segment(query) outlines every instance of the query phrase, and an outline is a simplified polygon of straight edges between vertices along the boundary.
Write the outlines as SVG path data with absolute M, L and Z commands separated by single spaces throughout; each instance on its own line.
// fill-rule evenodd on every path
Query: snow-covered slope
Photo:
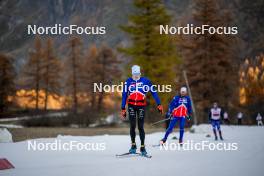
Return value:
M 13 142 L 12 138 L 12 134 L 5 128 L 1 128 L 1 125 L 0 128 L 0 143 L 9 142 Z
M 174 175 L 181 176 L 192 176 L 197 175 L 204 176 L 208 176 L 212 175 L 217 176 L 262 176 L 264 173 L 263 169 L 264 155 L 263 151 L 264 147 L 264 128 L 260 127 L 236 126 L 223 126 L 223 135 L 226 143 L 237 143 L 238 151 L 211 151 L 207 150 L 203 151 L 167 151 L 161 150 L 157 147 L 151 146 L 158 143 L 164 133 L 154 133 L 146 136 L 147 152 L 153 156 L 151 159 L 141 157 L 115 158 L 115 154 L 127 152 L 129 148 L 130 142 L 129 136 L 125 135 L 107 135 L 87 137 L 59 136 L 55 139 L 54 138 L 44 139 L 37 139 L 32 141 L 48 143 L 58 140 L 63 143 L 71 141 L 76 141 L 84 143 L 94 142 L 101 143 L 105 143 L 105 151 L 86 151 L 88 150 L 79 151 L 75 150 L 71 151 L 27 151 L 28 144 L 27 141 L 12 143 L 0 143 L 0 157 L 5 157 L 17 168 L 8 170 L 0 171 L 0 175 L 7 176 L 11 175 L 20 176 L 56 176 L 60 175 L 67 176 L 85 176 L 137 176 L 141 175 L 150 176 L 170 176 Z M 221 142 L 214 142 L 212 138 L 205 138 L 207 133 L 191 133 L 187 132 L 185 135 L 185 141 L 192 140 L 195 142 L 200 142 L 206 140 L 216 144 Z M 179 134 L 175 133 L 169 137 L 175 136 Z M 200 128 L 207 128 L 205 125 Z M 178 142 L 170 140 L 169 142 Z

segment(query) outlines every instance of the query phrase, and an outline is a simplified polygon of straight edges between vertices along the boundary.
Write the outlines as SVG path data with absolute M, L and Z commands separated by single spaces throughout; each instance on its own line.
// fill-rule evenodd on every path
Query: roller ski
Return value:
M 129 152 L 121 154 L 117 154 L 116 157 L 120 157 L 133 156 L 137 156 L 141 154 L 136 152 L 137 147 L 135 143 L 132 143 L 131 148 L 130 147 Z
M 151 146 L 153 147 L 160 147 L 164 145 L 165 145 L 166 141 L 165 139 L 161 139 L 159 143 L 160 144 L 155 144 Z
M 133 154 L 129 152 L 121 154 L 116 154 L 116 157 L 119 158 L 131 157 L 136 156 L 140 156 L 140 153 L 133 153 Z
M 140 155 L 143 157 L 150 158 L 153 157 L 147 154 L 147 153 L 144 145 L 143 144 L 140 148 Z
M 140 149 L 140 153 L 136 152 L 137 146 L 136 148 L 136 144 L 132 144 L 130 149 L 129 152 L 122 154 L 118 154 L 115 156 L 119 158 L 126 157 L 141 156 L 143 157 L 150 158 L 153 156 L 148 155 L 146 151 L 145 146 L 141 146 Z

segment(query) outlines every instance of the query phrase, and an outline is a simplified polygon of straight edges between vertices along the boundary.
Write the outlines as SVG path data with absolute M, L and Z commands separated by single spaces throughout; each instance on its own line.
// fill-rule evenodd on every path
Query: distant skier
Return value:
M 256 118 L 257 124 L 259 126 L 263 126 L 262 117 L 260 113 L 259 112 Z
M 224 112 L 223 117 L 225 124 L 230 125 L 230 121 L 228 115 L 228 113 L 226 112 Z
M 242 125 L 243 113 L 241 112 L 240 111 L 237 115 L 237 123 L 238 125 Z
M 221 108 L 219 107 L 218 106 L 217 102 L 214 102 L 212 107 L 209 112 L 209 122 L 211 123 L 213 131 L 215 138 L 215 140 L 218 140 L 217 131 L 218 131 L 220 139 L 223 140 L 220 124 L 221 122 L 221 118 L 223 117 L 223 113 Z
M 169 125 L 164 136 L 160 142 L 160 144 L 164 144 L 166 142 L 169 135 L 173 130 L 177 122 L 179 121 L 180 133 L 179 139 L 179 143 L 182 144 L 183 143 L 183 139 L 184 131 L 185 119 L 190 120 L 192 112 L 191 103 L 189 96 L 187 96 L 187 88 L 185 87 L 181 87 L 180 91 L 180 95 L 175 96 L 171 102 L 169 106 L 169 108 L 167 114 L 166 113 L 167 118 L 171 117 Z
M 141 77 L 140 67 L 138 65 L 134 65 L 133 67 L 132 65 L 132 79 L 131 77 L 126 80 L 125 85 L 123 89 L 122 96 L 122 102 L 121 109 L 122 107 L 121 116 L 124 120 L 126 117 L 126 103 L 128 103 L 128 112 L 130 124 L 130 131 L 131 143 L 132 141 L 131 147 L 129 151 L 129 153 L 133 154 L 136 153 L 137 146 L 135 141 L 136 135 L 135 129 L 136 127 L 136 122 L 137 120 L 139 133 L 141 144 L 140 151 L 142 155 L 147 155 L 144 142 L 145 141 L 144 122 L 145 113 L 146 99 L 146 94 L 150 91 L 157 105 L 157 108 L 160 113 L 163 113 L 163 108 L 162 106 L 157 92 L 152 85 L 151 81 L 145 77 Z

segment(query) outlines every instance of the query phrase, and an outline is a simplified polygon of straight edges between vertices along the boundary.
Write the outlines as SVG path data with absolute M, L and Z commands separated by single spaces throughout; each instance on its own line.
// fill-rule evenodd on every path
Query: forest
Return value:
M 92 1 L 84 5 L 81 1 L 72 2 L 60 1 L 35 1 L 29 10 L 33 10 L 31 15 L 18 9 L 14 1 L 0 1 L 1 10 L 0 15 L 1 32 L 0 37 L 0 118 L 10 118 L 28 116 L 45 116 L 49 120 L 35 120 L 22 122 L 26 126 L 67 126 L 71 124 L 77 124 L 81 126 L 87 126 L 112 114 L 118 120 L 122 95 L 117 92 L 94 92 L 94 83 L 113 85 L 122 83 L 130 76 L 131 66 L 135 64 L 140 65 L 143 75 L 159 85 L 172 85 L 172 91 L 168 93 L 160 93 L 161 102 L 166 111 L 169 103 L 174 95 L 178 94 L 180 87 L 187 84 L 182 73 L 186 72 L 198 123 L 206 123 L 208 119 L 208 111 L 213 102 L 218 102 L 223 109 L 230 114 L 231 121 L 235 121 L 238 112 L 243 112 L 246 124 L 253 124 L 258 113 L 264 114 L 264 44 L 263 40 L 264 26 L 264 1 L 258 0 L 253 2 L 242 0 L 237 0 L 231 3 L 224 0 L 191 0 L 187 1 L 157 0 L 109 1 Z M 88 25 L 95 26 L 106 26 L 106 34 L 90 36 L 85 35 L 26 35 L 27 24 L 50 25 L 56 22 L 66 24 Z M 191 34 L 161 35 L 159 29 L 159 25 L 180 26 L 186 26 L 186 24 L 218 26 L 237 26 L 238 34 L 234 35 L 211 34 L 207 33 L 200 35 Z M 149 101 L 147 107 L 147 124 L 164 118 L 159 115 L 155 108 L 154 100 L 149 96 Z M 49 115 L 56 112 L 68 114 L 61 120 L 50 119 Z M 24 0 L 19 4 L 22 8 L 27 5 Z M 47 16 L 40 15 L 42 11 L 51 15 Z M 37 18 L 32 17 L 35 13 L 40 14 Z

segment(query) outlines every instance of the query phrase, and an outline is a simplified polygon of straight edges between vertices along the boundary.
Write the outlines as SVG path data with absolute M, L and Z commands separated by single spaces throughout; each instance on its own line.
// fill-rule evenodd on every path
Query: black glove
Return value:
M 189 121 L 191 120 L 191 115 L 187 115 L 186 119 Z

